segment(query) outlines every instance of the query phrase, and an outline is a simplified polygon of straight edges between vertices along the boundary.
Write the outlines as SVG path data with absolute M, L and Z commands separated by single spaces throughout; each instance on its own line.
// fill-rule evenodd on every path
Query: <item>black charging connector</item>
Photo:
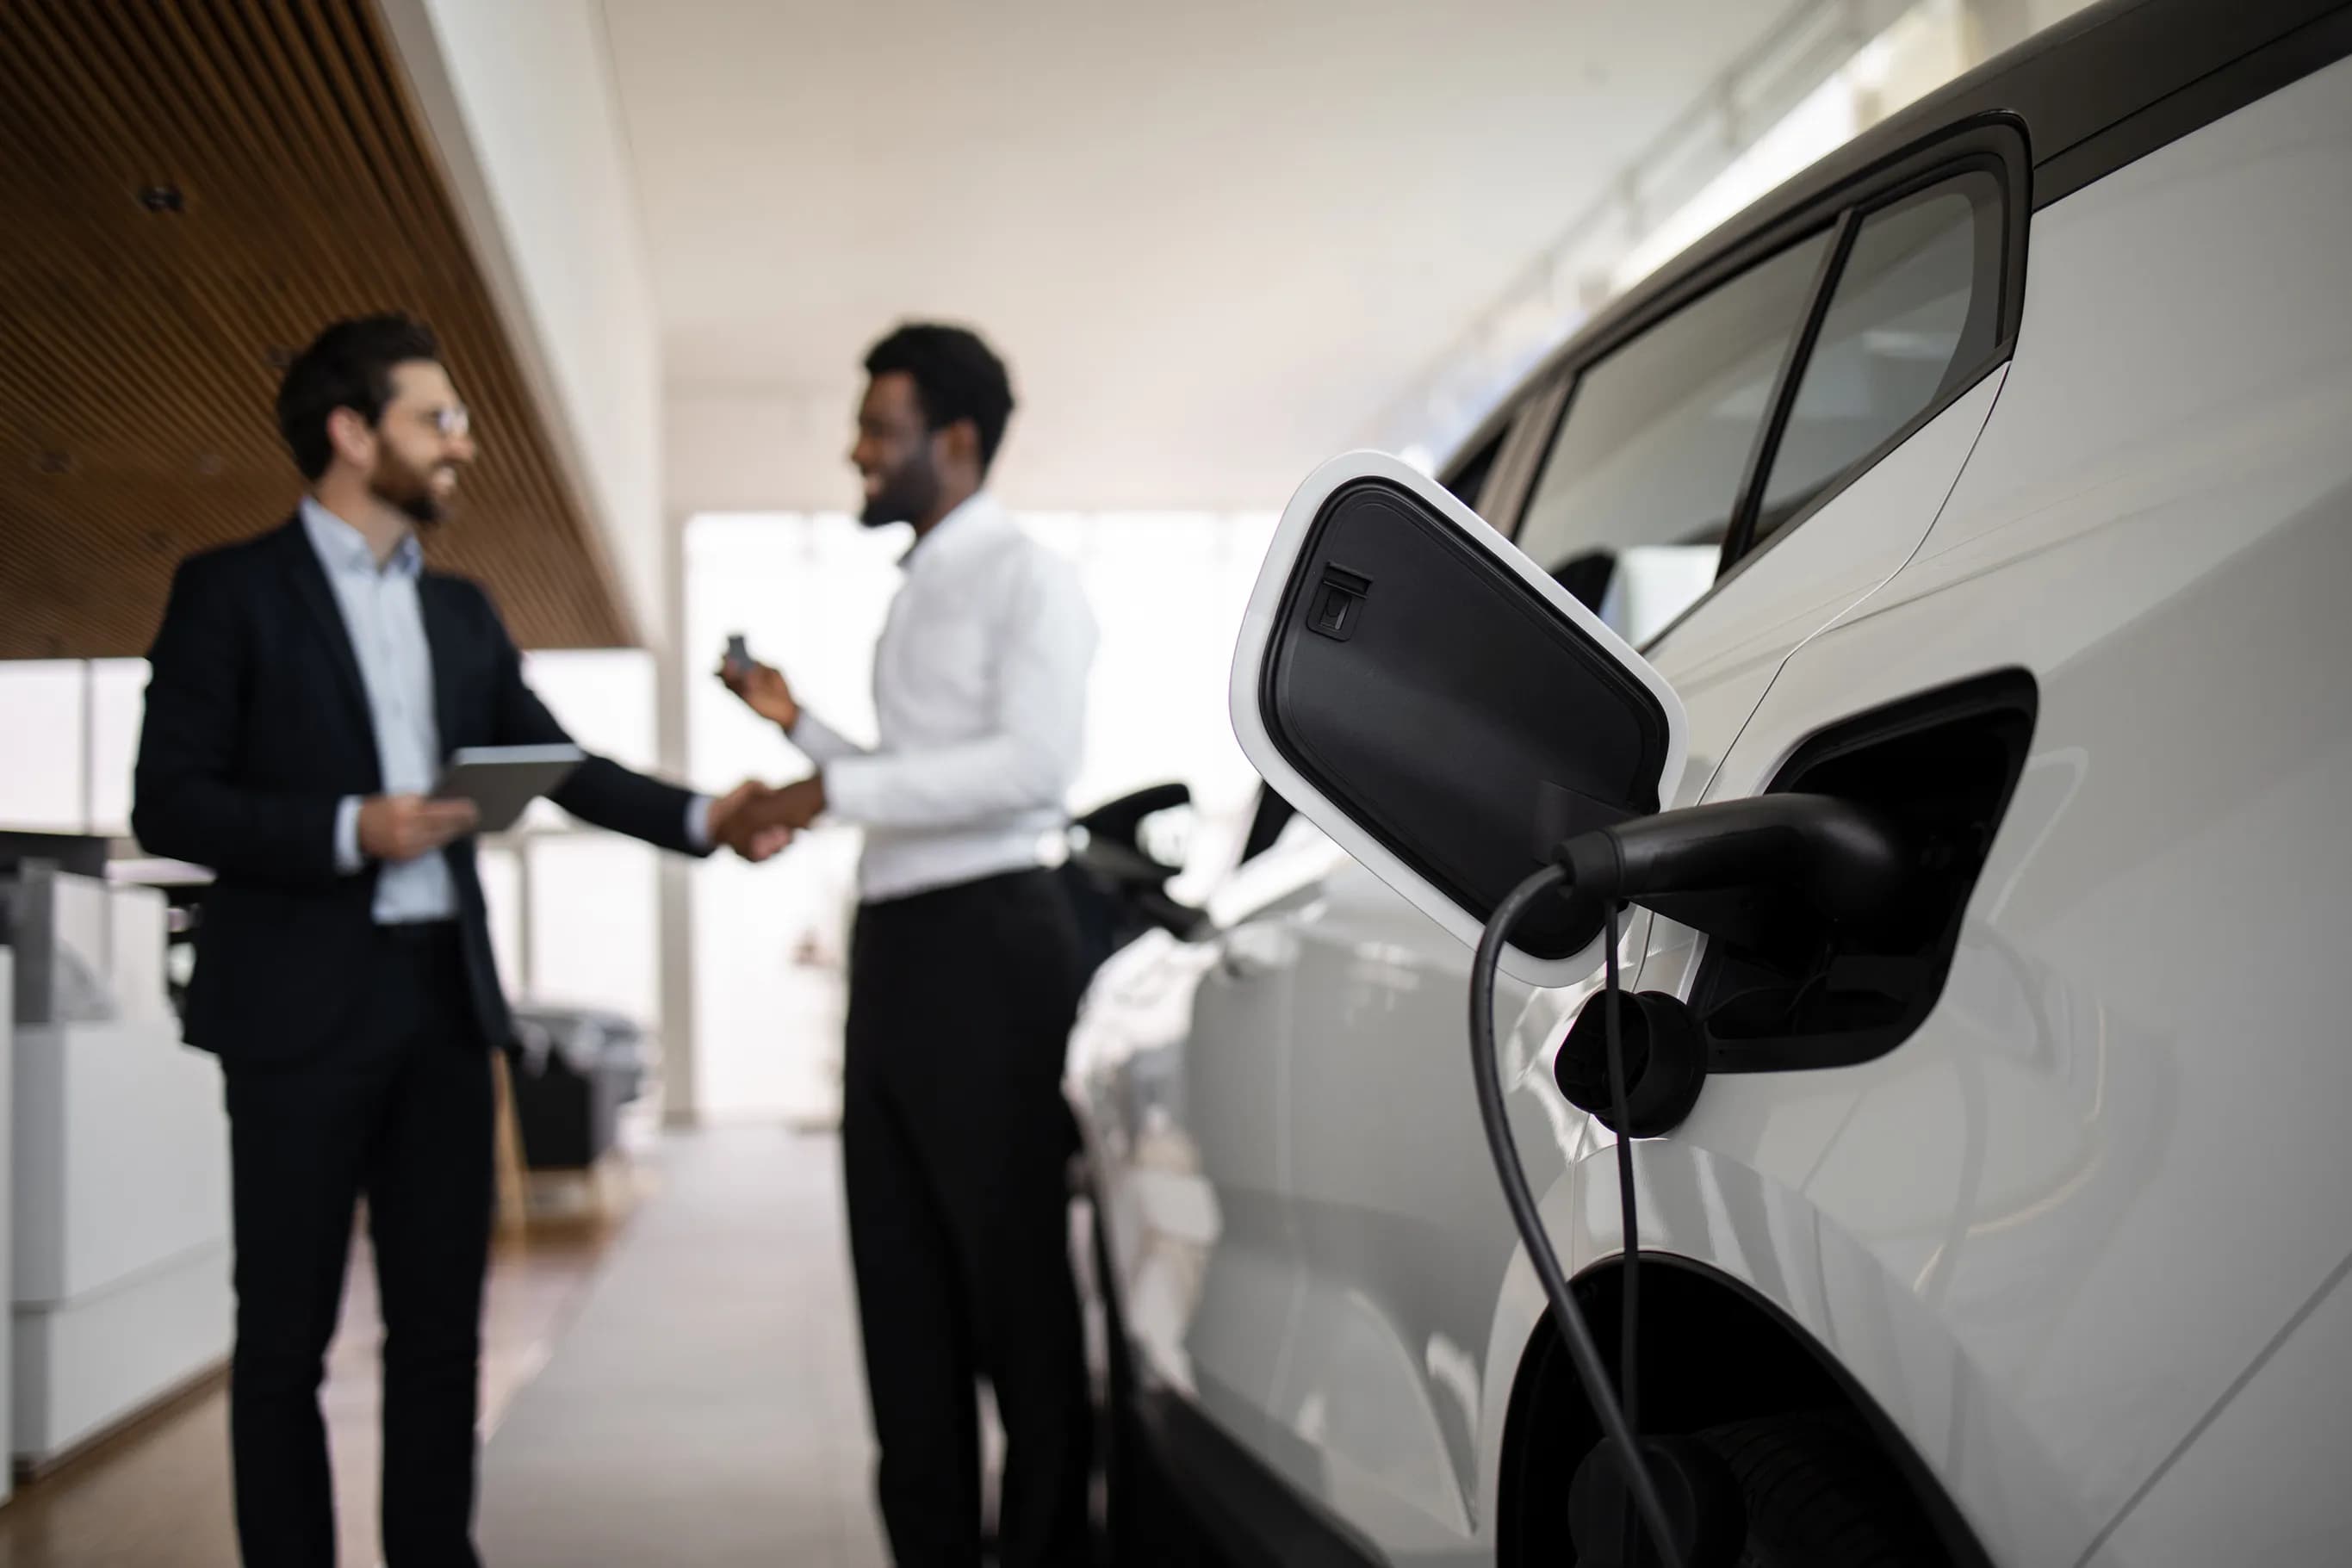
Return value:
M 1606 902 L 1638 904 L 1651 898 L 1768 887 L 1805 903 L 1823 918 L 1846 918 L 1875 913 L 1899 898 L 1908 869 L 1905 848 L 1891 823 L 1866 807 L 1823 794 L 1779 793 L 1713 803 L 1650 815 L 1579 835 L 1559 844 L 1552 855 L 1581 894 Z
M 1632 1140 L 1672 1129 L 1696 1103 L 1704 1062 L 1690 1054 L 1696 1033 L 1662 1027 L 1674 998 L 1654 998 L 1664 1014 L 1643 1028 L 1643 1059 L 1629 1074 L 1622 1025 L 1617 914 L 1623 904 L 1674 900 L 1675 917 L 1706 930 L 1704 895 L 1761 888 L 1827 922 L 1866 917 L 1900 904 L 1910 868 L 1905 841 L 1886 820 L 1866 808 L 1829 795 L 1773 794 L 1653 814 L 1569 838 L 1496 907 L 1483 934 L 1473 966 L 1469 1001 L 1471 1046 L 1481 1115 L 1507 1200 L 1604 1437 L 1615 1453 L 1627 1502 L 1641 1526 L 1620 1536 L 1621 1561 L 1643 1562 L 1643 1531 L 1656 1559 L 1670 1568 L 1684 1568 L 1701 1538 L 1700 1523 L 1688 1508 L 1671 1510 L 1640 1438 L 1638 1422 L 1638 1212 Z M 1580 1016 L 1562 1055 L 1598 1032 L 1601 1052 L 1587 1052 L 1574 1101 L 1616 1130 L 1624 1249 L 1621 1273 L 1624 1295 L 1618 1386 L 1613 1387 L 1525 1180 L 1507 1117 L 1497 1060 L 1494 994 L 1503 949 L 1522 915 L 1541 898 L 1564 892 L 1599 902 L 1605 911 L 1606 973 L 1601 1031 L 1586 1031 Z

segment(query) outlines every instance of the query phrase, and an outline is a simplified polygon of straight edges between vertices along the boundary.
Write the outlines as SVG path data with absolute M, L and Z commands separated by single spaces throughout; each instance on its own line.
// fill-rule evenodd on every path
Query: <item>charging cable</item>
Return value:
M 1639 1561 L 1641 1529 L 1646 1529 L 1665 1568 L 1683 1568 L 1684 1549 L 1639 1444 L 1638 1316 L 1639 1252 L 1633 1135 L 1620 1016 L 1619 913 L 1626 904 L 1715 890 L 1769 887 L 1791 897 L 1814 918 L 1831 921 L 1877 916 L 1901 904 L 1913 857 L 1903 834 L 1877 811 L 1863 804 L 1823 795 L 1791 792 L 1714 803 L 1654 814 L 1569 838 L 1552 851 L 1552 862 L 1525 880 L 1499 904 L 1485 928 L 1473 966 L 1469 1002 L 1471 1048 L 1481 1115 L 1507 1202 L 1559 1325 L 1586 1397 L 1619 1461 L 1639 1529 L 1625 1532 L 1624 1562 Z M 1610 1115 L 1615 1133 L 1623 1238 L 1620 1381 L 1614 1388 L 1540 1219 L 1508 1126 L 1496 1042 L 1495 990 L 1504 947 L 1527 908 L 1547 895 L 1568 889 L 1598 902 L 1604 913 L 1605 1028 Z M 1710 925 L 1706 913 L 1678 907 L 1675 917 L 1703 932 Z M 1656 1074 L 1660 1040 L 1654 1030 L 1646 1081 Z M 1704 1059 L 1695 1061 L 1685 1094 L 1696 1095 Z M 1683 1098 L 1665 1126 L 1687 1114 L 1691 1100 Z
M 1505 1196 L 1566 1342 L 1585 1395 L 1618 1457 L 1635 1508 L 1666 1568 L 1682 1568 L 1680 1548 L 1657 1486 L 1640 1451 L 1634 1423 L 1638 1414 L 1636 1374 L 1638 1280 L 1636 1200 L 1619 1017 L 1618 904 L 1607 903 L 1606 943 L 1609 1068 L 1617 1133 L 1617 1153 L 1624 1237 L 1624 1302 L 1622 1342 L 1622 1399 L 1615 1389 L 1545 1229 L 1525 1176 L 1507 1120 L 1498 1060 L 1494 998 L 1503 947 L 1528 906 L 1570 882 L 1570 872 L 1554 863 L 1528 878 L 1498 904 L 1482 936 L 1473 966 L 1469 1002 L 1471 1050 L 1481 1116 Z

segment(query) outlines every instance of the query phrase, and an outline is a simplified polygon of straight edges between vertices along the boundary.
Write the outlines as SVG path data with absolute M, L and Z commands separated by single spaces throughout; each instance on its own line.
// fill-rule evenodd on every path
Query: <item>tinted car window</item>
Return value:
M 1775 457 L 1753 537 L 1759 541 L 1784 525 L 1851 465 L 1867 455 L 1983 362 L 1996 341 L 2001 189 L 1991 174 L 1973 172 L 1864 218 L 1840 276 Z
M 1706 591 L 1783 362 L 1800 329 L 1831 238 L 1826 231 L 1781 251 L 1694 301 L 1583 371 L 1525 513 L 1517 543 L 1573 594 L 1638 644 Z

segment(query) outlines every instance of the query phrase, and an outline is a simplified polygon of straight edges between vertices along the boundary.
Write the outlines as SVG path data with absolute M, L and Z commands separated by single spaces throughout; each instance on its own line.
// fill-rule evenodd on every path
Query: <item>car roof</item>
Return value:
M 1458 446 L 1449 470 L 1491 438 L 1528 391 L 1651 310 L 1727 252 L 1942 131 L 1987 117 L 2003 117 L 2022 129 L 2032 163 L 2032 201 L 2043 206 L 2171 141 L 2352 52 L 2352 0 L 2105 0 L 2061 21 L 1864 132 L 1742 211 L 1603 310 L 1539 363 Z

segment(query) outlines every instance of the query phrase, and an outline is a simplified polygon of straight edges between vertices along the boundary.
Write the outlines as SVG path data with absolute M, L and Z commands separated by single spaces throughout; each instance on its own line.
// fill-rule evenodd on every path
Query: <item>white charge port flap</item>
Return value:
M 1333 460 L 1308 477 L 1285 511 L 1255 587 L 1237 643 L 1229 692 L 1230 715 L 1245 754 L 1276 790 L 1375 873 L 1466 944 L 1475 944 L 1492 911 L 1559 837 L 1655 811 L 1673 798 L 1685 763 L 1685 716 L 1668 683 L 1618 635 L 1439 484 L 1389 455 L 1356 452 Z M 1599 963 L 1601 912 L 1586 901 L 1560 899 L 1531 908 L 1503 959 L 1506 971 L 1530 985 L 1570 985 Z

